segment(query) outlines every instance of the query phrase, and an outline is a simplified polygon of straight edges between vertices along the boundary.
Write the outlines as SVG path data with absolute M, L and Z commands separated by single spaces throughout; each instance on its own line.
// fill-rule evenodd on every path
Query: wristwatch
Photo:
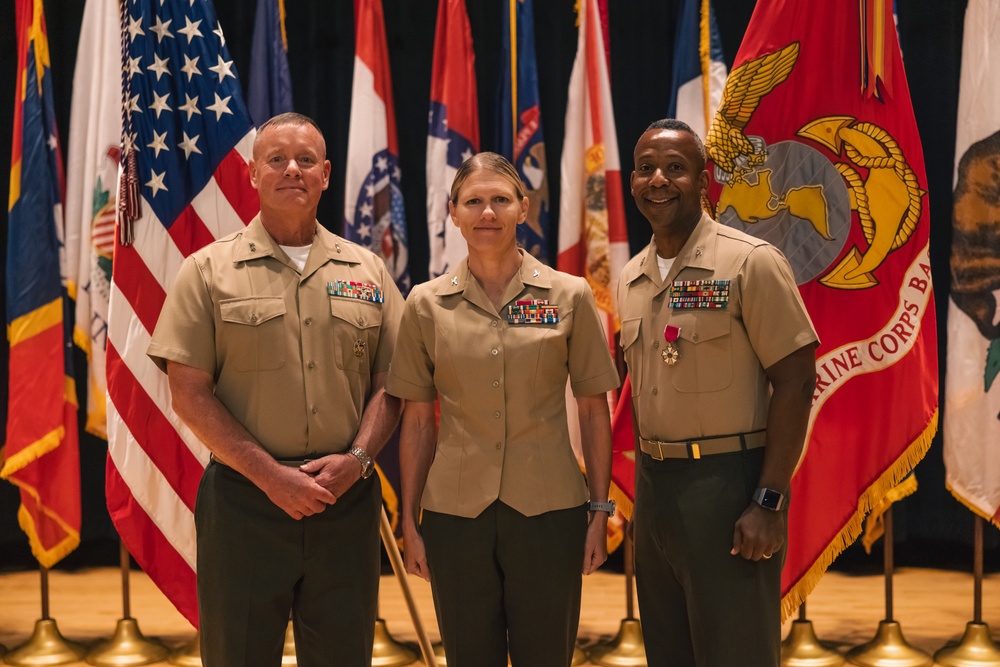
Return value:
M 590 502 L 588 508 L 588 512 L 607 512 L 610 517 L 614 516 L 616 508 L 616 504 L 614 500 L 610 500 L 605 502 Z
M 762 487 L 756 489 L 751 498 L 762 507 L 772 511 L 780 511 L 786 509 L 788 504 L 786 497 L 778 491 L 771 489 Z
M 367 452 L 357 447 L 352 447 L 348 453 L 358 459 L 361 465 L 361 478 L 366 479 L 370 477 L 374 471 L 374 462 Z

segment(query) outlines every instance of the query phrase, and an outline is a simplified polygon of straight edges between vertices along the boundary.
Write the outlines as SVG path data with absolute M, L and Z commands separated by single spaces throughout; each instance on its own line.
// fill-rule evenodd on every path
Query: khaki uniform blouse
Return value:
M 710 436 L 743 433 L 765 428 L 770 389 L 763 370 L 803 346 L 818 340 L 785 257 L 773 245 L 723 225 L 704 215 L 661 282 L 654 242 L 627 264 L 619 281 L 618 298 L 622 320 L 621 340 L 631 380 L 635 413 L 642 439 L 677 441 Z M 672 286 L 676 281 L 729 280 L 728 302 L 721 308 L 670 307 Z M 675 364 L 668 366 L 661 355 L 666 343 L 663 332 L 668 324 L 681 328 L 674 344 L 681 355 Z
M 591 288 L 584 279 L 557 272 L 522 251 L 522 266 L 507 288 L 498 312 L 469 270 L 467 258 L 451 273 L 415 287 L 408 299 L 386 387 L 389 393 L 405 399 L 428 402 L 440 397 L 440 425 L 436 450 L 421 501 L 422 507 L 432 511 L 473 518 L 498 499 L 526 516 L 583 504 L 588 498 L 587 488 L 569 440 L 565 402 L 568 376 L 574 396 L 599 395 L 619 385 Z M 524 300 L 544 300 L 558 308 L 558 323 L 513 323 L 510 307 Z
M 169 359 L 213 374 L 217 396 L 241 424 L 276 458 L 304 458 L 344 451 L 355 439 L 371 387 L 372 375 L 387 371 L 404 302 L 381 259 L 317 225 L 313 244 L 301 274 L 256 218 L 244 229 L 198 250 L 184 261 L 165 302 L 147 352 L 162 370 Z M 370 287 L 349 288 L 350 281 Z

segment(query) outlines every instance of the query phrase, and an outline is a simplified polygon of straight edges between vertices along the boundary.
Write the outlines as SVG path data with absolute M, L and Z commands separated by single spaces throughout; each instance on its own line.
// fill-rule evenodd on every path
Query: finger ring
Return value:
M 764 554 L 763 557 L 765 559 L 770 559 L 772 556 L 772 554 Z

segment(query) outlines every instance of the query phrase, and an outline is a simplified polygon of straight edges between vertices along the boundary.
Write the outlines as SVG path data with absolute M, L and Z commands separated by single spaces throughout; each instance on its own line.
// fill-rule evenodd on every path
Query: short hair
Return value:
M 667 118 L 654 121 L 650 124 L 643 133 L 655 130 L 671 130 L 686 133 L 692 136 L 695 142 L 702 164 L 703 169 L 708 159 L 707 151 L 704 143 L 701 137 L 686 123 L 680 120 L 671 118 Z
M 451 202 L 457 205 L 459 192 L 466 179 L 474 173 L 483 170 L 488 170 L 498 174 L 508 180 L 514 188 L 517 198 L 521 201 L 526 195 L 526 189 L 516 169 L 505 157 L 493 152 L 481 152 L 465 160 L 458 169 L 451 188 Z
M 271 127 L 311 125 L 318 132 L 323 143 L 323 157 L 326 158 L 326 147 L 325 136 L 316 121 L 306 115 L 294 112 L 287 112 L 272 117 L 257 127 L 256 134 L 253 145 L 253 153 L 256 154 L 257 149 L 260 138 L 264 130 Z

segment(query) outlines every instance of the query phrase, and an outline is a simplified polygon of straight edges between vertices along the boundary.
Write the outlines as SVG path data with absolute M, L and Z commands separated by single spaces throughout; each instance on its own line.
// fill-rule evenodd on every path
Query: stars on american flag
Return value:
M 238 78 L 225 45 L 224 34 L 208 3 L 180 0 L 129 0 L 126 32 L 128 51 L 124 63 L 129 87 L 126 108 L 130 115 L 134 136 L 126 142 L 138 150 L 138 162 L 143 194 L 162 220 L 170 220 L 186 202 L 179 201 L 192 187 L 192 183 L 207 183 L 218 164 L 217 151 L 227 150 L 253 128 L 241 99 Z

